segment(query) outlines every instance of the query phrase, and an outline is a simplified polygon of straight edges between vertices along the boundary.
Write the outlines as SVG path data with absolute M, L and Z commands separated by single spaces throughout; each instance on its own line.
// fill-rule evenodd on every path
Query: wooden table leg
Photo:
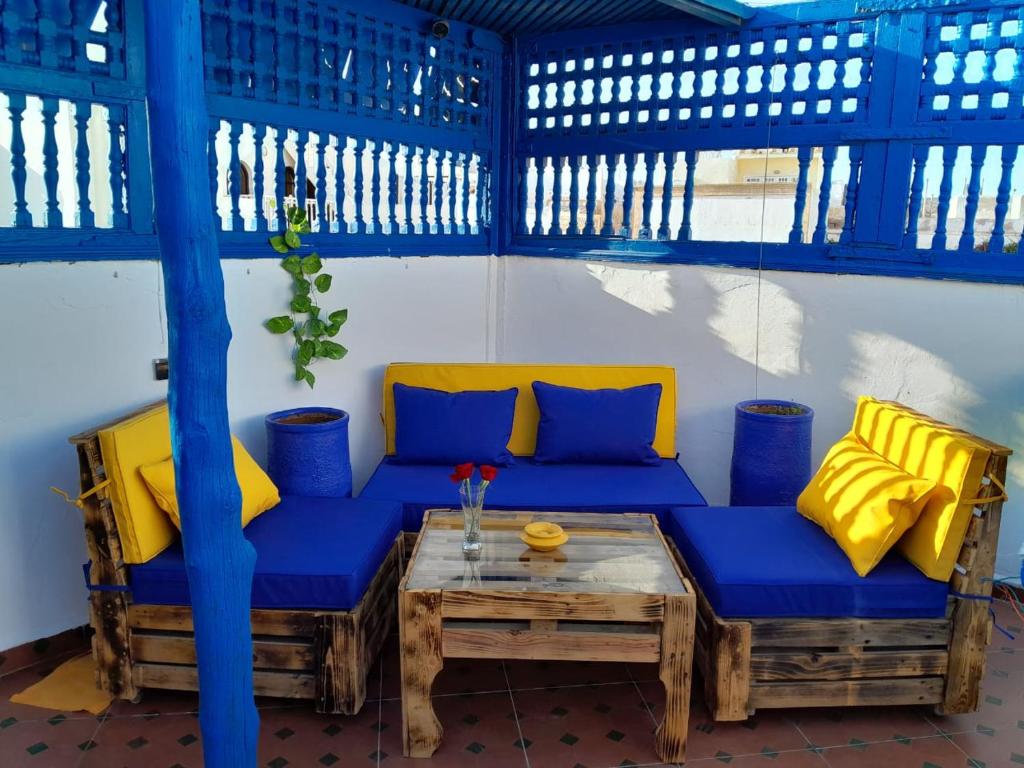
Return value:
M 681 763 L 685 761 L 686 741 L 688 728 L 696 605 L 695 597 L 691 594 L 666 596 L 661 638 L 661 652 L 659 676 L 666 689 L 666 706 L 664 719 L 656 731 L 656 751 L 660 759 L 669 763 Z
M 433 680 L 443 666 L 441 616 L 442 594 L 440 590 L 405 590 L 399 592 L 400 653 L 402 684 L 403 750 L 407 757 L 429 758 L 440 746 L 443 730 L 435 714 L 430 696 Z

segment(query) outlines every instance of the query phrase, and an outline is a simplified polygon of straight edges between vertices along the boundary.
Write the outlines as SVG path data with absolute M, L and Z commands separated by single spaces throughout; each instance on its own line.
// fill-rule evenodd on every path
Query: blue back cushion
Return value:
M 544 463 L 637 464 L 656 465 L 662 461 L 652 446 L 655 436 L 662 385 L 656 383 L 624 389 L 600 389 L 590 390 L 559 386 L 537 381 L 532 384 L 540 412 L 535 460 Z
M 395 383 L 394 392 L 396 422 L 395 455 L 392 460 L 401 463 L 456 465 L 465 462 L 503 466 L 513 463 L 514 459 L 507 447 L 512 432 L 517 388 L 497 391 L 465 391 L 453 393 Z

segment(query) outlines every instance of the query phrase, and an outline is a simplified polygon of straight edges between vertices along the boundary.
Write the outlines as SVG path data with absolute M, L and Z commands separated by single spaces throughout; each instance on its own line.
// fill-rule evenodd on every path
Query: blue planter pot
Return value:
M 266 416 L 268 473 L 282 495 L 295 495 L 319 497 L 352 497 L 352 476 L 349 448 L 349 415 L 344 411 L 331 408 L 313 407 L 280 411 Z
M 792 506 L 811 478 L 811 439 L 813 412 L 811 408 L 794 402 L 773 400 L 751 400 L 738 403 L 735 408 L 734 444 L 731 469 L 731 484 L 730 505 L 735 506 Z M 802 412 L 792 415 L 751 412 L 750 406 L 770 406 L 797 407 Z

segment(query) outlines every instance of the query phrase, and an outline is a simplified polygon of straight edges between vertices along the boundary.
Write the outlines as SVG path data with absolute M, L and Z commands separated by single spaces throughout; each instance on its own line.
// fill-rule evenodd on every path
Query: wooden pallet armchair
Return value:
M 120 537 L 109 494 L 104 486 L 106 476 L 98 431 L 161 406 L 158 402 L 117 420 L 78 434 L 68 439 L 77 449 L 87 547 L 91 562 L 88 573 L 92 651 L 96 666 L 97 686 L 119 698 L 137 701 L 145 688 L 198 691 L 191 608 L 184 606 L 135 604 L 132 599 L 128 565 L 124 562 Z M 405 559 L 404 538 L 400 533 L 357 606 L 352 611 L 295 610 L 251 610 L 255 695 L 313 700 L 318 713 L 355 714 L 366 700 L 366 677 L 395 621 L 397 587 Z
M 678 549 L 674 550 L 686 575 L 698 588 L 695 664 L 703 678 L 706 703 L 715 721 L 743 721 L 760 709 L 779 708 L 881 705 L 932 705 L 939 715 L 973 712 L 978 708 L 988 646 L 993 628 L 990 601 L 1007 466 L 1010 449 L 930 419 L 933 424 L 959 432 L 992 450 L 984 471 L 984 492 L 975 506 L 951 581 L 946 616 L 932 619 L 849 619 L 777 618 L 729 619 L 718 617 Z

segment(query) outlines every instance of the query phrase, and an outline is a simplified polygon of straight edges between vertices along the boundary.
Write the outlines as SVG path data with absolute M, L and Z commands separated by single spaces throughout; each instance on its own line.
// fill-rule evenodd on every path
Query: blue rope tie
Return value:
M 130 592 L 132 588 L 128 585 L 120 585 L 92 584 L 90 580 L 90 574 L 91 560 L 82 565 L 85 584 L 89 591 L 104 592 Z
M 966 599 L 986 602 L 990 604 L 989 613 L 992 619 L 994 628 L 1011 640 L 1015 640 L 1015 636 L 998 624 L 994 610 L 991 606 L 994 600 L 993 596 L 987 595 L 961 593 L 951 589 L 950 593 L 955 597 L 962 599 Z

